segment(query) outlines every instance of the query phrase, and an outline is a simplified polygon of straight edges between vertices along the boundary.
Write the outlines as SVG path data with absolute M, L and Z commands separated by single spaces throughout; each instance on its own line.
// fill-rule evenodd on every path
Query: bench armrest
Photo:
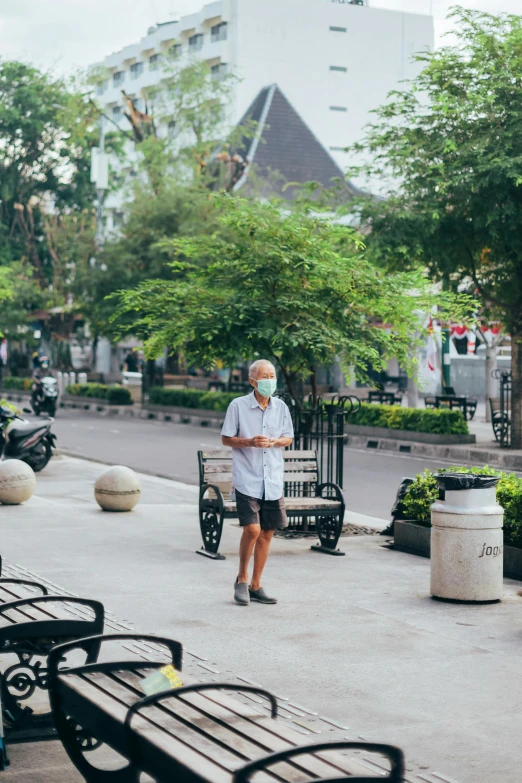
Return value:
M 328 488 L 334 489 L 335 493 L 335 499 L 343 504 L 345 503 L 344 498 L 342 491 L 338 485 L 332 482 L 325 482 L 317 485 L 315 493 L 317 497 L 323 497 L 323 491 Z
M 219 486 L 212 484 L 207 483 L 200 486 L 200 504 L 204 501 L 204 494 L 211 488 L 216 494 L 216 500 L 210 499 L 205 499 L 221 507 L 224 505 L 224 500 L 222 492 Z
M 402 783 L 405 772 L 404 754 L 400 749 L 394 746 L 374 743 L 340 741 L 338 742 L 325 742 L 294 747 L 262 757 L 246 764 L 235 772 L 233 778 L 233 783 L 248 783 L 254 773 L 278 762 L 286 761 L 298 755 L 316 753 L 329 750 L 362 750 L 372 753 L 379 753 L 386 757 L 391 763 L 391 770 L 389 776 L 367 776 L 361 777 L 341 774 L 331 778 L 321 778 L 315 783 L 379 783 L 384 780 L 390 783 Z
M 168 638 L 144 634 L 135 634 L 118 633 L 114 634 L 102 634 L 88 637 L 56 646 L 48 655 L 48 668 L 51 684 L 60 672 L 58 667 L 64 656 L 75 649 L 83 649 L 90 655 L 94 648 L 98 656 L 102 643 L 110 641 L 144 641 L 163 645 L 169 649 L 174 667 L 180 672 L 182 668 L 182 653 L 183 649 L 181 643 Z M 128 662 L 116 662 L 112 661 L 94 665 L 88 664 L 82 666 L 70 668 L 64 671 L 70 673 L 80 673 L 84 671 L 105 670 L 117 670 L 126 666 Z M 163 666 L 168 664 L 164 662 L 147 662 L 147 667 Z M 131 667 L 136 668 L 136 660 Z
M 271 707 L 271 717 L 275 719 L 278 714 L 278 706 L 276 697 L 268 691 L 254 686 L 246 686 L 239 684 L 206 682 L 208 683 L 200 683 L 168 689 L 142 698 L 133 704 L 129 709 L 126 716 L 124 724 L 125 731 L 130 733 L 132 718 L 142 709 L 149 706 L 155 705 L 169 698 L 177 698 L 191 692 L 199 693 L 208 690 L 230 690 L 242 692 L 250 692 L 263 696 L 270 701 Z M 129 734 L 128 738 L 132 748 Z
M 40 589 L 43 595 L 48 595 L 48 591 L 46 587 L 39 583 L 32 581 L 23 579 L 11 578 L 0 578 L 0 586 L 3 584 L 17 584 L 36 587 Z

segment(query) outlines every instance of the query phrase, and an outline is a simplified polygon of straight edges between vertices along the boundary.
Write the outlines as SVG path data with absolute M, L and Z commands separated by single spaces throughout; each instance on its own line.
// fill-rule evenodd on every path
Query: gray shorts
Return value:
M 284 529 L 289 525 L 284 503 L 284 496 L 277 500 L 266 500 L 264 497 L 260 499 L 248 496 L 236 490 L 236 505 L 240 526 L 247 526 L 251 524 L 260 525 L 263 530 L 271 530 Z

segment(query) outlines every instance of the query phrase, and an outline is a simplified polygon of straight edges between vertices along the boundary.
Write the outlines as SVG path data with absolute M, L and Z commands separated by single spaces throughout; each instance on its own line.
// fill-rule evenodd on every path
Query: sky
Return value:
M 46 70 L 50 69 L 63 74 L 101 60 L 107 55 L 142 37 L 150 26 L 159 21 L 167 21 L 198 10 L 204 4 L 204 0 L 106 0 L 0 0 L 0 57 L 28 61 Z M 370 0 L 371 6 L 434 14 L 437 44 L 449 27 L 444 17 L 456 0 Z M 490 12 L 521 13 L 522 0 L 460 0 L 460 5 Z

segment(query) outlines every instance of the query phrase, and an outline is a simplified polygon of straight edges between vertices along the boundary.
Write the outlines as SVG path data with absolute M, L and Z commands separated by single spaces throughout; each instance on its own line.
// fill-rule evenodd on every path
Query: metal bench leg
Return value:
M 94 766 L 87 760 L 85 753 L 97 749 L 103 744 L 79 726 L 62 712 L 61 707 L 54 712 L 56 728 L 65 750 L 73 763 L 87 783 L 139 783 L 141 773 L 137 768 L 129 764 L 117 770 L 102 770 Z
M 312 551 L 338 556 L 343 556 L 346 554 L 336 547 L 342 530 L 344 512 L 341 514 L 333 515 L 317 516 L 316 524 L 318 537 L 320 541 L 320 545 L 314 545 L 311 547 Z
M 222 560 L 226 559 L 224 555 L 220 554 L 218 551 L 223 529 L 224 515 L 224 510 L 214 506 L 199 508 L 200 527 L 203 541 L 203 547 L 199 550 L 197 550 L 197 554 L 216 560 Z

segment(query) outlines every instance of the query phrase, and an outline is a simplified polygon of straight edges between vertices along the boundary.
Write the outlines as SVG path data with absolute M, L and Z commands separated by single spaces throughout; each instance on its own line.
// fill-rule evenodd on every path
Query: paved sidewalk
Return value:
M 232 585 L 236 574 L 239 527 L 226 522 L 222 550 L 228 559 L 217 563 L 195 555 L 200 545 L 196 508 L 197 488 L 162 479 L 143 476 L 143 501 L 131 514 L 105 514 L 93 502 L 92 483 L 103 467 L 93 463 L 66 458 L 54 461 L 38 478 L 38 495 L 22 507 L 0 507 L 1 555 L 75 593 L 101 599 L 116 617 L 138 630 L 171 635 L 202 660 L 202 673 L 209 677 L 234 676 L 253 681 L 305 708 L 287 719 L 299 721 L 306 740 L 348 737 L 396 743 L 404 748 L 409 764 L 408 780 L 415 783 L 504 783 L 518 779 L 522 759 L 520 740 L 522 672 L 522 598 L 517 595 L 522 583 L 507 580 L 502 604 L 477 606 L 437 603 L 429 598 L 429 560 L 385 549 L 382 537 L 366 536 L 340 539 L 345 558 L 332 558 L 310 552 L 310 541 L 275 539 L 265 583 L 280 599 L 278 606 L 239 607 L 232 602 Z M 56 742 L 11 748 L 12 765 L 4 779 L 32 783 L 75 783 L 79 780 Z

